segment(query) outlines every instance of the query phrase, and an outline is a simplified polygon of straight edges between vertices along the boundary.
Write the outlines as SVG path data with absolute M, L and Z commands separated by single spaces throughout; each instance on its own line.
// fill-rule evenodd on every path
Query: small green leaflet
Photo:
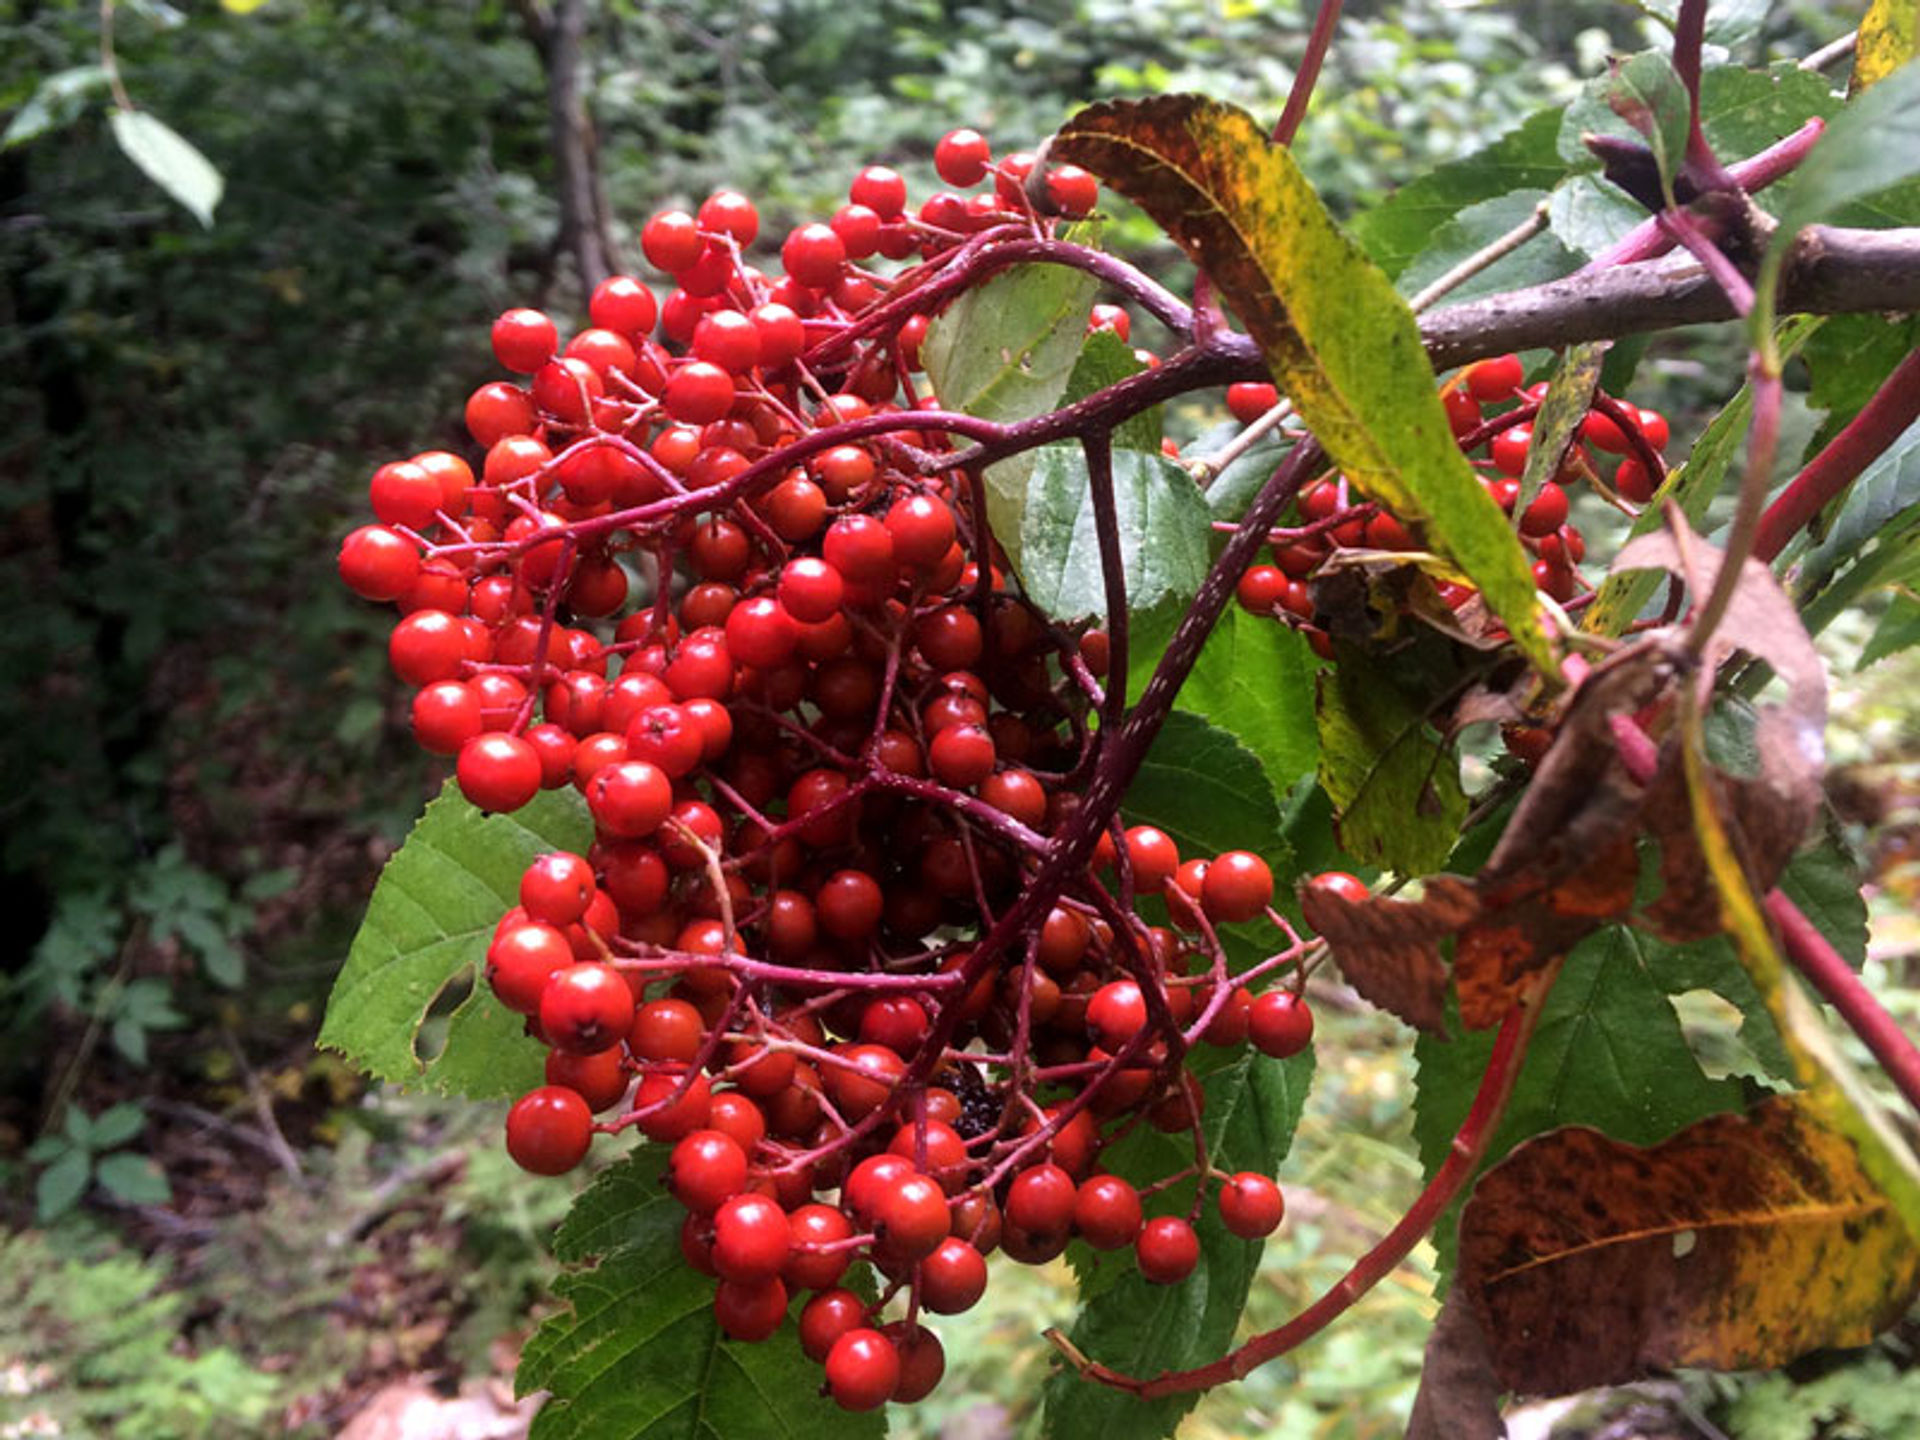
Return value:
M 1920 644 L 1920 600 L 1910 593 L 1903 591 L 1895 594 L 1889 607 L 1883 614 L 1855 666 L 1855 670 L 1863 670 L 1879 660 Z
M 1257 756 L 1235 736 L 1196 715 L 1178 709 L 1170 714 L 1128 791 L 1121 812 L 1127 823 L 1153 823 L 1176 841 L 1183 857 L 1215 855 L 1226 849 L 1246 849 L 1265 855 L 1271 864 L 1285 853 L 1276 789 Z
M 1608 86 L 1607 99 L 1611 108 L 1647 141 L 1660 174 L 1662 192 L 1672 204 L 1674 177 L 1684 160 L 1692 107 L 1687 91 L 1667 57 L 1657 52 L 1642 52 L 1617 67 Z
M 920 351 L 935 393 L 945 408 L 1001 422 L 1031 418 L 1052 408 L 1065 392 L 1080 357 L 1097 282 L 1083 271 L 1057 266 L 1018 265 L 956 298 L 931 324 Z M 989 523 L 1018 571 L 1028 476 L 1034 463 L 1030 452 L 995 464 L 986 471 Z
M 1320 740 L 1320 782 L 1334 804 L 1336 829 L 1342 849 L 1365 863 L 1412 875 L 1432 873 L 1446 863 L 1469 809 L 1452 749 L 1438 738 L 1425 718 L 1359 648 L 1341 645 L 1334 666 L 1320 672 L 1317 705 Z
M 1193 598 L 1209 567 L 1210 520 L 1202 494 L 1182 466 L 1158 453 L 1117 448 L 1112 451 L 1113 490 L 1129 612 L 1142 613 L 1183 607 Z M 1020 532 L 1016 566 L 1028 596 L 1053 618 L 1068 623 L 1089 617 L 1105 618 L 1106 599 L 1085 457 L 1078 444 L 1044 446 L 1035 455 Z
M 556 1292 L 571 1307 L 546 1319 L 524 1348 L 515 1383 L 519 1393 L 551 1392 L 532 1425 L 531 1440 L 826 1440 L 876 1440 L 887 1432 L 883 1413 L 849 1414 L 819 1395 L 821 1370 L 801 1355 L 792 1317 L 769 1342 L 741 1343 L 723 1338 L 712 1310 L 715 1282 L 687 1266 L 677 1239 L 686 1211 L 664 1191 L 665 1147 L 647 1146 L 603 1172 L 579 1198 L 556 1236 L 556 1255 L 573 1268 L 556 1281 Z
M 1140 1278 L 1130 1253 L 1096 1257 L 1083 1246 L 1074 1247 L 1083 1295 L 1090 1295 L 1071 1331 L 1071 1341 L 1089 1357 L 1136 1376 L 1214 1361 L 1230 1347 L 1262 1249 L 1261 1242 L 1241 1240 L 1226 1230 L 1210 1195 L 1200 1211 L 1201 1260 L 1193 1276 L 1174 1286 L 1152 1285 Z M 1288 1150 L 1312 1080 L 1313 1059 L 1310 1051 L 1282 1063 L 1245 1048 L 1223 1061 L 1226 1052 L 1204 1050 L 1194 1058 L 1195 1068 L 1216 1065 L 1202 1080 L 1207 1100 L 1204 1127 L 1211 1164 L 1230 1173 L 1245 1170 L 1273 1176 Z M 1049 1440 L 1139 1440 L 1172 1435 L 1181 1418 L 1198 1400 L 1197 1392 L 1145 1402 L 1062 1369 L 1047 1384 L 1045 1433 Z M 1169 1136 L 1142 1125 L 1102 1157 L 1109 1170 L 1144 1184 L 1192 1163 L 1191 1137 Z M 1148 1202 L 1148 1215 L 1183 1213 L 1193 1194 L 1190 1181 Z
M 212 228 L 214 211 L 220 201 L 225 184 L 220 173 L 197 148 L 156 117 L 146 111 L 114 109 L 110 123 L 117 143 L 130 160 L 207 228 Z
M 1143 372 L 1145 368 L 1129 345 L 1111 329 L 1103 327 L 1088 334 L 1059 403 L 1073 404 L 1124 379 Z M 1115 448 L 1160 453 L 1162 432 L 1160 409 L 1156 406 L 1127 419 L 1113 431 L 1112 442 Z
M 10 149 L 71 122 L 81 114 L 90 95 L 107 86 L 107 71 L 100 65 L 87 65 L 59 71 L 45 77 L 27 100 L 13 115 L 0 139 L 0 150 Z
M 480 1098 L 515 1095 L 540 1083 L 543 1048 L 526 1036 L 523 1019 L 497 1003 L 483 981 L 486 951 L 500 916 L 517 901 L 520 878 L 530 861 L 554 849 L 585 853 L 593 834 L 582 799 L 571 789 L 542 793 L 513 815 L 482 815 L 449 782 L 384 869 L 331 997 L 318 1042 L 378 1079 Z M 416 1037 L 436 997 L 463 980 L 472 980 L 472 991 L 453 1013 L 441 1054 L 424 1064 L 415 1051 Z

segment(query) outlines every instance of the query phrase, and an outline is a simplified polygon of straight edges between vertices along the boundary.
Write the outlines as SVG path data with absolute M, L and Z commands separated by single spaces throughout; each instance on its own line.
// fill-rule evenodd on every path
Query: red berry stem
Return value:
M 1142 1378 L 1125 1375 L 1081 1354 L 1057 1329 L 1045 1333 L 1082 1376 L 1146 1399 L 1198 1390 L 1236 1380 L 1312 1338 L 1395 1269 L 1425 1235 L 1477 1171 L 1515 1083 L 1545 995 L 1558 971 L 1557 962 L 1537 977 L 1529 995 L 1511 1009 L 1502 1022 L 1473 1104 L 1451 1143 L 1445 1161 L 1402 1218 L 1333 1287 L 1287 1323 L 1255 1337 L 1209 1365 Z
M 1096 540 L 1101 561 L 1106 613 L 1104 627 L 1109 639 L 1109 657 L 1098 744 L 1117 733 L 1125 711 L 1129 657 L 1129 612 L 1124 562 L 1121 551 L 1113 482 L 1111 432 L 1101 429 L 1082 436 L 1081 446 L 1088 468 L 1089 494 L 1093 509 Z
M 1837 497 L 1920 416 L 1920 350 L 1904 358 L 1863 408 L 1769 505 L 1759 521 L 1752 554 L 1770 563 L 1804 526 Z

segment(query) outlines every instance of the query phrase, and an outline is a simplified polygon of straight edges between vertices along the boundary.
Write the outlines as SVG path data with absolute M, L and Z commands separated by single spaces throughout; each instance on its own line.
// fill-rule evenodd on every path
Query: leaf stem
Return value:
M 1201 1389 L 1238 1379 L 1313 1337 L 1393 1271 L 1427 1232 L 1480 1166 L 1512 1091 L 1545 994 L 1558 970 L 1557 964 L 1540 974 L 1531 990 L 1504 1018 L 1471 1108 L 1452 1141 L 1441 1167 L 1405 1214 L 1379 1242 L 1359 1258 L 1340 1281 L 1286 1324 L 1259 1335 L 1209 1365 L 1142 1378 L 1127 1376 L 1086 1357 L 1051 1329 L 1046 1334 L 1082 1376 L 1147 1399 Z
M 1704 655 L 1709 640 L 1731 604 L 1756 538 L 1778 441 L 1782 386 L 1778 365 L 1757 350 L 1750 355 L 1749 379 L 1753 392 L 1753 417 L 1749 434 L 1747 464 L 1721 564 L 1712 588 L 1687 631 L 1686 644 L 1695 656 Z

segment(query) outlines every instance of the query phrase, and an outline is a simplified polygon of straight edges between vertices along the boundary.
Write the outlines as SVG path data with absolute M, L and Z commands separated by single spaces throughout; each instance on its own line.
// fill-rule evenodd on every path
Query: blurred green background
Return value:
M 492 370 L 486 324 L 510 303 L 581 316 L 582 290 L 560 235 L 537 4 L 138 3 L 111 8 L 119 72 L 133 99 L 193 141 L 225 177 L 215 225 L 204 229 L 142 176 L 113 144 L 96 3 L 0 3 L 0 575 L 0 900 L 13 936 L 0 953 L 0 1421 L 38 1410 L 80 1435 L 330 1434 L 390 1382 L 421 1374 L 483 1406 L 536 1305 L 564 1187 L 521 1180 L 497 1151 L 495 1113 L 372 1094 L 310 1047 L 323 1001 L 378 869 L 441 776 L 406 736 L 404 695 L 384 663 L 384 614 L 349 597 L 332 573 L 337 538 L 363 518 L 366 476 L 383 460 L 462 442 L 460 403 Z M 861 163 L 894 164 L 924 194 L 934 140 L 965 123 L 1008 150 L 1037 142 L 1086 99 L 1191 88 L 1277 112 L 1311 20 L 1311 6 L 1243 0 L 697 0 L 650 4 L 586 3 L 582 83 L 620 260 L 633 268 L 645 216 L 732 184 L 761 200 L 764 237 L 836 206 Z M 1622 3 L 1351 4 L 1297 153 L 1338 212 L 1350 213 L 1441 159 L 1468 152 L 1648 38 L 1647 20 Z M 1335 1015 L 1322 1044 L 1321 1083 L 1288 1176 L 1296 1218 L 1270 1255 L 1250 1321 L 1271 1323 L 1332 1279 L 1419 1185 L 1409 1154 L 1405 1046 L 1391 1024 Z M 1205 1403 L 1183 1435 L 1397 1435 L 1417 1371 L 1431 1276 L 1412 1266 L 1309 1352 Z M 947 1327 L 953 1377 L 898 1433 L 990 1437 L 1019 1429 L 1049 1360 L 1037 1330 L 1071 1300 L 1050 1272 L 1000 1274 L 982 1311 Z M 1750 60 L 1833 38 L 1856 20 L 1859 5 L 1774 4 Z M 1903 690 L 1854 758 L 1873 763 L 1914 753 Z M 1667 376 L 1679 408 L 1718 397 L 1683 364 Z M 1164 263 L 1148 227 L 1122 222 L 1113 243 Z

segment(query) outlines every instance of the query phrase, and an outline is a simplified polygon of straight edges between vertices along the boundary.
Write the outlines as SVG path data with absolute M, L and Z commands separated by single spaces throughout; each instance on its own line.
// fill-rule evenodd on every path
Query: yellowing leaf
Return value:
M 1913 0 L 1875 0 L 1860 25 L 1850 91 L 1857 93 L 1868 88 L 1920 53 L 1916 32 L 1916 12 L 1920 12 L 1920 4 Z
M 1080 112 L 1053 138 L 1051 156 L 1083 165 L 1148 212 L 1206 273 L 1261 347 L 1273 375 L 1333 459 L 1359 488 L 1407 520 L 1424 522 L 1435 546 L 1471 576 L 1518 643 L 1542 670 L 1556 666 L 1540 622 L 1530 569 L 1520 545 L 1453 442 L 1414 317 L 1384 275 L 1336 225 L 1286 149 L 1269 143 L 1254 117 L 1235 107 L 1194 96 L 1170 95 L 1137 102 L 1108 102 Z
M 1556 1131 L 1528 1142 L 1481 1179 L 1461 1219 L 1458 1285 L 1477 1300 L 1501 1384 L 1520 1392 L 1555 1394 L 1624 1381 L 1679 1365 L 1737 1369 L 1777 1366 L 1819 1347 L 1861 1345 L 1903 1313 L 1920 1285 L 1920 1254 L 1892 1205 L 1867 1176 L 1849 1140 L 1820 1124 L 1799 1096 L 1770 1098 L 1748 1115 L 1713 1115 L 1648 1150 L 1624 1144 L 1581 1126 Z

